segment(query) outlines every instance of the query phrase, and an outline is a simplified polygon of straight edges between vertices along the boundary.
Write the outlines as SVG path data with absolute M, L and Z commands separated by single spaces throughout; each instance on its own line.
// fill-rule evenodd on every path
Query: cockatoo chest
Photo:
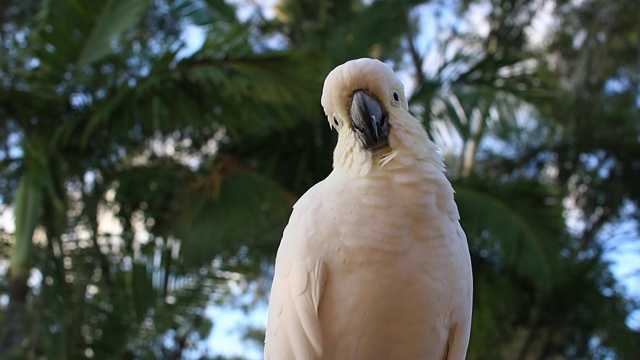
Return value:
M 440 350 L 428 356 L 425 352 L 440 348 L 446 341 L 452 314 L 458 306 L 457 300 L 465 290 L 456 286 L 466 270 L 458 265 L 465 260 L 458 259 L 460 245 L 448 235 L 456 231 L 457 219 L 452 219 L 439 193 L 437 180 L 417 176 L 400 179 L 380 176 L 371 178 L 356 179 L 350 182 L 342 204 L 336 204 L 334 226 L 324 246 L 324 260 L 328 273 L 319 313 L 326 344 L 325 359 L 415 359 L 438 358 Z

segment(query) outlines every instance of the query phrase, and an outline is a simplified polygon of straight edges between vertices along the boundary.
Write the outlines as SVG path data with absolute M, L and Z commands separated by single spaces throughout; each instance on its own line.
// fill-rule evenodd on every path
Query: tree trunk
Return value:
M 28 269 L 20 268 L 11 268 L 9 294 L 9 303 L 3 320 L 2 327 L 4 329 L 2 341 L 0 344 L 0 358 L 4 358 L 10 351 L 20 345 L 25 337 L 26 311 L 26 300 L 29 288 L 27 282 L 29 275 Z
M 0 358 L 4 358 L 10 351 L 21 344 L 25 337 L 27 295 L 29 291 L 27 281 L 29 277 L 31 263 L 33 256 L 33 246 L 32 237 L 42 214 L 43 194 L 42 189 L 29 182 L 25 176 L 21 181 L 16 197 L 14 209 L 15 215 L 15 240 L 11 254 L 9 300 L 9 304 L 2 323 L 3 337 L 0 343 Z
M 466 142 L 463 148 L 462 159 L 462 163 L 460 172 L 460 176 L 463 178 L 469 177 L 473 170 L 478 146 L 483 136 L 487 119 L 486 118 L 486 113 L 490 106 L 486 106 L 480 113 L 478 120 L 478 127 L 473 134 L 472 124 L 470 122 L 469 126 L 472 131 L 471 139 Z M 470 121 L 474 117 L 470 117 Z
M 477 140 L 474 138 L 468 142 L 467 146 L 465 146 L 463 151 L 461 164 L 460 177 L 464 178 L 468 177 L 471 173 L 475 161 L 475 157 L 477 146 Z

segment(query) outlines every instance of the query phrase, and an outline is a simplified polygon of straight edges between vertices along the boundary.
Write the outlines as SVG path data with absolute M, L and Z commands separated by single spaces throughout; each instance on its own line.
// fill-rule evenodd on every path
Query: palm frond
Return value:
M 431 117 L 444 122 L 454 127 L 461 138 L 465 141 L 475 137 L 479 128 L 487 128 L 488 133 L 508 132 L 522 128 L 522 122 L 518 115 L 518 110 L 527 105 L 525 101 L 498 89 L 465 85 L 457 85 L 441 89 L 433 98 L 434 103 L 431 107 L 432 111 Z
M 140 21 L 145 11 L 151 4 L 151 0 L 103 0 L 89 1 L 69 0 L 47 1 L 39 16 L 39 25 L 33 35 L 34 39 L 34 54 L 46 68 L 52 69 L 51 73 L 61 75 L 67 70 L 69 65 L 74 65 L 78 68 L 101 59 L 110 54 L 112 50 L 112 42 L 116 36 Z
M 177 14 L 194 25 L 201 26 L 206 26 L 211 25 L 221 20 L 230 23 L 237 22 L 237 20 L 235 8 L 226 1 L 222 0 L 205 0 L 201 1 L 175 1 L 173 5 L 176 7 Z
M 317 74 L 323 63 L 322 59 L 311 59 L 300 53 L 292 52 L 253 55 L 232 59 L 201 58 L 198 54 L 179 62 L 174 68 L 153 69 L 148 77 L 139 80 L 135 87 L 125 87 L 98 107 L 86 121 L 78 121 L 81 142 L 84 147 L 98 129 L 107 129 L 116 137 L 127 134 L 134 124 L 147 134 L 157 131 L 172 131 L 179 127 L 191 126 L 199 128 L 216 124 L 225 126 L 231 134 L 241 131 L 257 133 L 289 126 L 303 120 L 302 116 L 316 99 L 313 89 L 319 87 Z M 68 129 L 67 132 L 77 131 Z
M 15 242 L 11 254 L 11 265 L 14 271 L 27 271 L 33 258 L 32 250 L 33 246 L 32 238 L 35 230 L 40 221 L 42 214 L 44 198 L 43 193 L 43 189 L 32 182 L 23 177 L 17 192 L 15 202 L 15 216 L 16 222 L 15 237 Z
M 75 63 L 78 68 L 101 59 L 110 53 L 112 48 L 111 43 L 115 36 L 134 25 L 141 20 L 142 16 L 151 3 L 151 0 L 110 0 L 102 2 L 98 13 L 93 16 L 93 26 L 86 30 L 85 37 L 83 44 L 79 49 L 79 53 Z M 89 2 L 79 1 L 79 3 L 92 3 L 95 7 L 99 2 L 94 1 Z
M 335 10 L 336 22 L 337 26 L 327 25 L 330 39 L 327 43 L 327 52 L 331 54 L 333 63 L 338 64 L 351 59 L 366 56 L 380 56 L 383 47 L 393 48 L 400 40 L 406 28 L 407 14 L 412 7 L 425 1 L 415 0 L 404 0 L 402 1 L 374 1 L 360 9 L 356 6 L 350 6 L 347 1 L 343 4 L 344 8 Z M 380 31 L 382 23 L 385 31 Z
M 153 222 L 146 230 L 155 237 L 174 238 L 180 242 L 180 262 L 186 269 L 196 269 L 213 261 L 216 257 L 225 255 L 225 259 L 233 258 L 240 251 L 251 251 L 253 259 L 271 259 L 291 211 L 295 196 L 267 177 L 243 166 L 235 159 L 225 154 L 218 154 L 212 167 L 207 170 L 201 169 L 196 172 L 168 158 L 159 158 L 142 165 L 126 165 L 117 174 L 118 183 L 114 202 L 119 210 L 116 216 L 127 221 L 141 211 L 144 218 Z
M 197 186 L 193 188 L 188 196 L 188 205 L 180 222 L 180 237 L 183 241 L 183 256 L 191 264 L 201 264 L 209 262 L 216 257 L 223 256 L 227 258 L 237 256 L 236 252 L 251 251 L 254 255 L 259 252 L 270 259 L 274 253 L 291 210 L 295 197 L 271 180 L 258 173 L 242 168 L 230 169 L 226 167 L 216 169 Z M 242 264 L 243 259 L 236 257 L 238 267 L 247 267 Z
M 495 262 L 496 266 L 502 269 L 527 278 L 542 288 L 549 288 L 560 281 L 560 254 L 561 243 L 565 236 L 562 216 L 562 207 L 545 186 L 533 182 L 523 181 L 507 184 L 495 184 L 473 179 L 468 179 L 454 184 L 456 191 L 456 200 L 460 209 L 461 221 L 469 239 L 472 251 Z

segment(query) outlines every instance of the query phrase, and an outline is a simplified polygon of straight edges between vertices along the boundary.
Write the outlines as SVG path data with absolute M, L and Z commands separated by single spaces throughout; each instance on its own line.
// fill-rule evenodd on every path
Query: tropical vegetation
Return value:
M 630 359 L 640 352 L 639 300 L 611 270 L 611 249 L 625 241 L 638 243 L 640 191 L 640 4 L 633 0 L 608 1 L 526 0 L 393 1 L 281 0 L 272 7 L 250 1 L 196 0 L 8 0 L 0 4 L 0 207 L 0 357 L 11 359 L 178 359 L 223 358 L 205 342 L 217 319 L 207 316 L 206 308 L 221 304 L 250 310 L 266 301 L 275 252 L 293 202 L 306 190 L 329 173 L 334 137 L 318 104 L 323 78 L 331 68 L 351 58 L 367 56 L 383 59 L 403 75 L 412 109 L 444 153 L 471 251 L 474 270 L 474 315 L 469 359 Z M 262 328 L 249 329 L 246 341 L 262 340 Z M 202 34 L 202 44 L 194 44 L 188 33 Z

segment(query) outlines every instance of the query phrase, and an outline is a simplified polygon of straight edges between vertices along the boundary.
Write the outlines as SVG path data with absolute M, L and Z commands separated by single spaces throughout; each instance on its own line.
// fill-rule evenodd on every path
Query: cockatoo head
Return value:
M 331 126 L 338 131 L 338 141 L 334 154 L 334 167 L 364 175 L 373 169 L 379 169 L 388 165 L 394 168 L 409 166 L 418 162 L 428 162 L 444 170 L 444 165 L 435 145 L 430 141 L 421 122 L 412 116 L 408 110 L 408 105 L 403 86 L 390 67 L 378 60 L 364 58 L 346 62 L 330 72 L 325 81 L 321 101 Z
M 369 151 L 375 151 L 389 145 L 389 134 L 393 125 L 389 122 L 390 112 L 400 108 L 409 110 L 402 83 L 398 80 L 390 67 L 379 60 L 363 58 L 349 61 L 337 67 L 329 73 L 324 83 L 323 92 L 321 102 L 331 126 L 341 134 L 347 132 L 358 139 L 362 148 Z

